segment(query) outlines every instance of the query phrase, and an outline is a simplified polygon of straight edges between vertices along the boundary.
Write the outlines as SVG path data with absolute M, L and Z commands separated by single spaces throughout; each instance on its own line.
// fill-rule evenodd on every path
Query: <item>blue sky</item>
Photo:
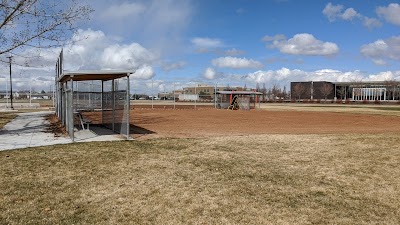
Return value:
M 139 80 L 156 80 L 161 89 L 163 83 L 179 80 L 189 81 L 193 80 L 212 83 L 254 86 L 258 83 L 266 83 L 266 86 L 279 85 L 288 85 L 289 81 L 310 80 L 349 81 L 354 79 L 377 80 L 400 79 L 400 7 L 399 2 L 379 0 L 346 1 L 298 0 L 192 0 L 126 0 L 120 1 L 88 1 L 95 10 L 90 21 L 80 24 L 81 30 L 70 39 L 84 39 L 83 41 L 65 45 L 66 69 L 70 70 L 85 69 L 134 69 L 138 71 L 132 78 Z M 35 77 L 50 78 L 54 63 L 51 59 L 59 49 L 50 49 L 41 53 L 43 59 L 40 63 L 50 68 Z M 21 74 L 30 74 L 35 73 L 30 70 Z

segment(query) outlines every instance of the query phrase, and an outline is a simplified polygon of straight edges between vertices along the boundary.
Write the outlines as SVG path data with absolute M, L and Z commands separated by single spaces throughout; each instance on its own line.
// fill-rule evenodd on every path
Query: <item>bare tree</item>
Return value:
M 259 83 L 257 81 L 256 86 L 256 91 L 259 92 L 260 90 Z
M 300 100 L 302 94 L 304 93 L 306 89 L 304 85 L 300 83 L 298 83 L 293 87 L 293 91 L 292 91 L 294 95 L 298 97 L 298 100 Z
M 327 96 L 332 93 L 333 88 L 331 84 L 330 86 L 328 83 L 323 83 L 321 87 L 320 86 L 319 90 L 324 97 L 325 101 L 327 100 Z
M 384 82 L 388 89 L 387 96 L 388 101 L 389 100 L 395 100 L 395 99 L 397 96 L 396 90 L 400 84 L 400 82 L 399 82 L 395 80 L 388 80 Z
M 0 55 L 10 52 L 17 49 L 21 49 L 25 47 L 43 48 L 56 47 L 61 46 L 68 38 L 77 28 L 77 22 L 81 20 L 88 19 L 89 15 L 93 10 L 87 5 L 80 4 L 77 0 L 64 1 L 48 0 L 1 0 L 0 5 Z
M 286 100 L 287 96 L 286 86 L 283 87 L 282 96 L 284 100 L 285 98 Z
M 346 96 L 346 90 L 344 86 L 340 86 L 337 91 L 337 92 L 341 99 L 344 99 Z
M 261 92 L 262 92 L 262 97 L 263 101 L 266 101 L 267 90 L 266 85 L 264 82 L 263 85 Z
M 362 94 L 362 90 L 363 86 L 362 79 L 353 79 L 351 82 L 351 87 L 352 85 L 354 96 L 352 97 L 356 98 L 353 100 L 364 100 Z
M 275 101 L 277 96 L 279 99 L 280 97 L 280 91 L 281 93 L 280 88 L 277 84 L 274 84 L 272 88 L 272 94 Z

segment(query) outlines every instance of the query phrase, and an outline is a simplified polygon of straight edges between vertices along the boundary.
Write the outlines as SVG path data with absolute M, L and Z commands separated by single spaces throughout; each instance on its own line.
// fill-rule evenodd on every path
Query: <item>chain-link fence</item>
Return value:
M 12 78 L 11 84 L 9 77 L 0 77 L 0 108 L 11 108 L 11 101 L 13 108 L 27 108 L 50 107 L 54 107 L 54 81 L 20 78 Z M 12 96 L 11 93 L 11 88 L 12 90 Z
M 230 103 L 224 95 L 219 94 L 219 92 L 226 91 L 254 91 L 254 89 L 248 88 L 241 86 L 232 86 L 221 83 L 215 83 L 204 81 L 192 81 L 176 80 L 172 81 L 148 80 L 131 80 L 131 105 L 135 108 L 184 108 L 222 108 L 228 108 Z M 249 108 L 250 98 L 241 97 L 241 105 L 245 108 Z
M 132 107 L 171 108 L 197 108 L 212 107 L 217 108 L 219 102 L 221 102 L 221 96 L 216 95 L 216 92 L 223 91 L 255 91 L 255 87 L 247 87 L 233 81 L 222 81 L 214 82 L 206 80 L 201 80 L 195 81 L 182 79 L 162 80 L 156 79 L 142 80 L 130 78 L 130 91 L 129 96 Z M 15 103 L 19 103 L 25 107 L 34 106 L 38 107 L 43 106 L 53 107 L 56 101 L 54 98 L 54 81 L 43 81 L 41 87 L 38 80 L 33 81 L 28 79 L 16 79 L 13 79 L 13 94 Z M 74 96 L 74 101 L 75 107 L 80 109 L 91 108 L 102 108 L 100 104 L 101 82 L 97 81 L 87 81 L 83 82 L 79 82 L 73 90 L 80 92 L 79 96 Z M 9 79 L 2 77 L 0 80 L 0 103 L 3 103 L 3 107 L 10 106 L 9 92 Z M 265 89 L 263 96 L 260 96 L 259 100 L 264 102 L 269 98 Z

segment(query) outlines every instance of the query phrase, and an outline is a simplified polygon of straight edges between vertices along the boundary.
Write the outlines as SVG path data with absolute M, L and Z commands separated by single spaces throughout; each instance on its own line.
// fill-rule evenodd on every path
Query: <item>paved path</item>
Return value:
M 68 137 L 54 137 L 54 134 L 46 132 L 48 121 L 45 120 L 45 116 L 54 112 L 45 111 L 47 112 L 41 112 L 21 113 L 12 121 L 4 126 L 2 130 L 0 130 L 0 151 L 3 150 L 15 149 L 22 148 L 38 146 L 42 146 L 58 144 L 71 143 L 71 139 Z

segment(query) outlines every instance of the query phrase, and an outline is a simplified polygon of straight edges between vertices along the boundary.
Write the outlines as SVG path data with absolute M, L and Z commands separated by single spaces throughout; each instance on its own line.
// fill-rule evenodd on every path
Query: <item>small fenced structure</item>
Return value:
M 89 71 L 82 71 L 66 72 L 62 70 L 62 52 L 56 67 L 56 113 L 73 141 L 75 138 L 75 128 L 82 126 L 82 129 L 89 128 L 90 121 L 85 118 L 83 112 L 90 111 L 100 113 L 100 119 L 97 123 L 115 132 L 124 136 L 128 139 L 130 138 L 130 93 L 129 76 L 135 72 L 133 71 L 99 70 Z
M 258 106 L 259 108 L 260 101 L 259 97 L 263 94 L 261 92 L 249 91 L 216 91 L 217 95 L 216 108 L 224 109 L 239 110 L 247 110 L 254 109 Z

